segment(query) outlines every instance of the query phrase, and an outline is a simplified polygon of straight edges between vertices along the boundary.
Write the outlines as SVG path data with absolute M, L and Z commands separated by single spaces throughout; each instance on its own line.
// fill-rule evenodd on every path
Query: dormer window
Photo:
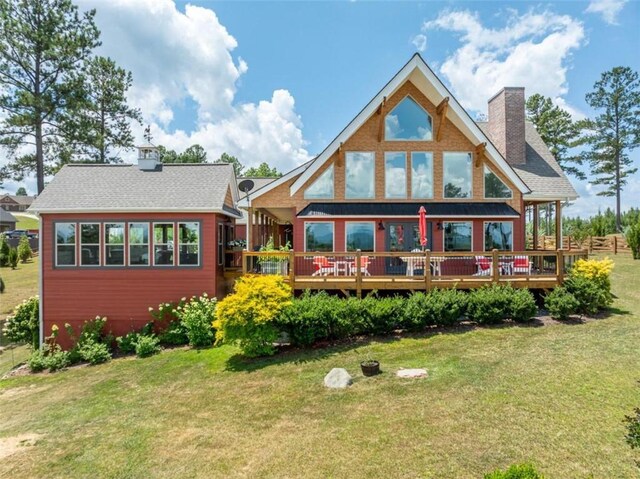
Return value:
M 432 120 L 429 114 L 414 100 L 408 95 L 396 105 L 385 117 L 385 140 L 390 141 L 428 141 L 432 140 Z

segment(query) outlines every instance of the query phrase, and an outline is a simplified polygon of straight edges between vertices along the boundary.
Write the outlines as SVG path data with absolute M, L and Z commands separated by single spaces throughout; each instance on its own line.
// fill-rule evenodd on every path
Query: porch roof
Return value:
M 393 203 L 357 202 L 315 202 L 309 204 L 296 215 L 300 217 L 326 217 L 330 216 L 343 217 L 405 217 L 418 218 L 418 211 L 421 205 L 425 207 L 429 218 L 486 218 L 501 217 L 516 218 L 520 216 L 518 212 L 506 203 L 500 202 L 397 202 Z

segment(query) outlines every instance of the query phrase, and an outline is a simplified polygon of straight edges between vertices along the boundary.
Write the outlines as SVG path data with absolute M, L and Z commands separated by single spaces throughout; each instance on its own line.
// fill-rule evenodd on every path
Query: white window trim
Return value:
M 442 251 L 447 252 L 445 248 L 446 240 L 445 236 L 446 234 L 446 225 L 450 223 L 467 223 L 471 225 L 471 248 L 468 252 L 474 252 L 474 221 L 443 221 L 442 224 L 443 227 L 442 232 Z M 462 254 L 468 251 L 449 251 L 453 253 L 458 253 Z
M 383 120 L 385 129 L 384 136 L 384 141 L 395 142 L 433 142 L 434 132 L 434 123 L 433 118 L 427 110 L 411 95 L 407 94 L 391 109 L 386 113 Z M 421 139 L 388 139 L 386 136 L 386 119 L 389 114 L 407 98 L 409 98 L 415 102 L 426 114 L 429 118 L 431 122 L 431 139 L 427 140 Z
M 345 165 L 344 170 L 344 196 L 345 200 L 371 200 L 376 198 L 376 189 L 375 185 L 376 171 L 376 151 L 350 151 L 345 153 L 344 161 Z M 349 154 L 368 154 L 373 155 L 373 175 L 372 182 L 373 189 L 371 197 L 352 197 L 348 196 L 347 191 L 348 191 L 347 184 L 347 163 Z
M 411 174 L 411 199 L 433 199 L 434 197 L 435 182 L 434 175 L 434 153 L 427 151 L 412 151 L 410 157 L 409 163 Z M 427 197 L 418 197 L 414 195 L 413 180 L 413 154 L 427 154 L 431 156 L 431 180 L 432 186 L 431 191 L 431 195 Z
M 177 243 L 176 236 L 176 223 L 172 221 L 160 221 L 152 223 L 152 228 L 151 235 L 150 239 L 152 240 L 152 251 L 151 256 L 153 257 L 153 261 L 152 265 L 155 267 L 172 267 L 176 265 L 176 247 Z M 172 264 L 156 264 L 155 257 L 155 249 L 156 245 L 168 245 L 168 243 L 155 243 L 155 225 L 167 225 L 171 224 L 173 229 L 173 235 L 172 239 L 173 243 L 173 249 Z
M 107 264 L 107 246 L 120 246 L 120 243 L 111 244 L 113 243 L 107 243 L 106 239 L 106 235 L 107 225 L 122 225 L 123 233 L 123 243 L 121 244 L 123 248 L 123 255 L 127 254 L 127 222 L 110 222 L 106 221 L 108 222 L 103 222 L 102 232 L 103 252 L 103 257 L 104 261 L 102 266 L 109 268 L 119 268 L 125 267 L 127 263 L 127 259 L 123 256 L 123 260 L 122 264 Z
M 304 221 L 304 232 L 303 230 L 304 237 L 304 252 L 314 252 L 307 250 L 307 237 L 306 233 L 308 224 L 332 224 L 332 242 L 333 244 L 332 249 L 334 253 L 336 244 L 335 241 L 335 221 Z
M 66 268 L 76 267 L 78 264 L 78 246 L 79 242 L 78 233 L 78 226 L 76 222 L 60 222 L 55 224 L 54 230 L 55 238 L 55 267 Z M 58 262 L 58 245 L 66 246 L 70 246 L 70 244 L 66 243 L 59 244 L 57 241 L 57 231 L 58 225 L 62 225 L 62 224 L 66 225 L 71 224 L 74 226 L 75 235 L 74 236 L 74 263 L 71 265 L 60 265 Z
M 333 162 L 332 164 L 319 174 L 316 178 L 304 191 L 303 195 L 304 199 L 315 200 L 335 199 L 335 170 Z M 332 183 L 333 181 L 332 190 L 332 195 L 325 197 L 319 197 L 317 196 L 313 197 L 307 196 L 307 192 L 311 187 L 315 185 L 318 180 L 325 174 L 330 170 L 333 170 L 332 175 Z M 346 184 L 346 177 L 345 179 L 345 186 Z
M 177 250 L 177 258 L 174 260 L 177 261 L 177 266 L 182 267 L 199 267 L 201 260 L 201 244 L 202 240 L 201 235 L 201 221 L 178 221 L 177 224 L 177 231 L 178 235 L 175 239 L 175 244 L 177 244 L 177 248 L 173 250 L 175 256 Z M 180 239 L 180 224 L 186 224 L 190 223 L 194 223 L 197 225 L 198 235 L 198 239 L 197 243 L 184 243 L 185 246 L 191 246 L 196 245 L 198 249 L 197 258 L 197 264 L 182 264 L 180 261 L 180 249 L 183 244 Z
M 384 189 L 385 199 L 395 199 L 400 200 L 408 198 L 408 180 L 409 176 L 407 172 L 407 168 L 408 162 L 407 152 L 403 151 L 384 151 Z M 398 155 L 400 154 L 404 155 L 404 169 L 405 177 L 404 181 L 405 185 L 405 192 L 404 196 L 399 196 L 391 197 L 387 196 L 387 155 Z M 375 176 L 374 181 L 375 183 Z
M 474 178 L 473 174 L 474 164 L 474 153 L 470 151 L 446 151 L 442 153 L 442 197 L 444 200 L 461 201 L 466 201 L 473 200 L 474 196 L 474 190 L 473 186 Z M 462 198 L 448 197 L 445 196 L 446 183 L 445 182 L 445 158 L 447 154 L 469 154 L 470 156 L 470 195 L 467 197 Z
M 127 223 L 127 265 L 131 267 L 139 267 L 143 268 L 151 266 L 151 253 L 150 249 L 152 244 L 151 239 L 152 231 L 149 226 L 149 222 L 141 221 L 133 221 Z M 131 246 L 141 246 L 145 243 L 132 243 L 130 239 L 130 233 L 131 225 L 147 225 L 147 235 L 148 239 L 147 248 L 147 255 L 148 261 L 146 265 L 135 264 L 131 264 Z
M 225 252 L 224 229 L 225 225 L 221 222 L 217 222 L 217 252 L 218 256 L 217 265 L 220 266 L 224 266 Z
M 483 168 L 483 172 L 482 176 L 483 180 L 483 198 L 493 200 L 504 200 L 513 199 L 513 192 L 512 188 L 507 185 L 494 171 L 485 164 Z M 505 186 L 510 192 L 510 196 L 505 198 L 487 197 L 486 194 L 486 170 L 487 170 L 496 176 Z
M 487 250 L 486 248 L 485 235 L 486 229 L 486 225 L 490 223 L 511 223 L 512 231 L 512 241 L 511 248 L 508 250 L 498 250 L 501 251 L 509 251 L 513 252 L 514 251 L 513 246 L 514 248 L 514 232 L 515 232 L 514 228 L 513 221 L 484 221 L 483 224 L 483 231 L 482 235 L 483 247 L 483 251 L 487 252 L 488 251 L 493 251 L 491 250 Z
M 102 247 L 101 243 L 102 237 L 102 223 L 98 222 L 82 222 L 78 224 L 77 230 L 79 249 L 78 261 L 78 265 L 85 268 L 89 267 L 98 267 L 102 266 Z M 89 246 L 98 246 L 98 265 L 86 265 L 82 263 L 82 248 L 84 245 Z M 82 243 L 82 225 L 98 225 L 98 243 Z
M 347 243 L 348 241 L 347 228 L 349 224 L 371 224 L 373 227 L 373 251 L 371 252 L 376 252 L 376 222 L 374 221 L 345 221 L 345 230 L 344 228 L 345 234 L 344 233 L 345 246 L 344 251 L 349 252 Z M 334 235 L 335 233 L 335 226 L 334 228 Z M 305 241 L 306 239 L 306 233 L 305 235 Z

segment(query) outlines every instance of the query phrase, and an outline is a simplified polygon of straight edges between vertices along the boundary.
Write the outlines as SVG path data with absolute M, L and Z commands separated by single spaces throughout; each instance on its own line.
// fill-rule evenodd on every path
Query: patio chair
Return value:
M 532 263 L 527 256 L 520 255 L 514 257 L 513 268 L 513 273 L 531 274 L 532 270 Z
M 492 265 L 492 261 L 490 258 L 483 256 L 475 256 L 475 263 L 477 270 L 474 276 L 490 276 L 493 274 Z
M 314 276 L 322 275 L 324 276 L 335 273 L 335 264 L 329 261 L 327 257 L 323 256 L 313 256 L 313 264 L 316 271 L 311 275 Z
M 370 272 L 368 271 L 368 267 L 371 259 L 367 256 L 361 256 L 360 261 L 360 273 L 366 276 L 371 276 Z M 358 271 L 358 269 L 355 258 L 351 264 L 350 269 L 350 274 L 355 275 Z

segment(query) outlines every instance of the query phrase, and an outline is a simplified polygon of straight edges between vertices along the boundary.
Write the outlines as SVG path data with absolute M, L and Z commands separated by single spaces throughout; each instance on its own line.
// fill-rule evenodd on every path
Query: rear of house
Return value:
M 30 208 L 41 217 L 40 245 L 41 257 L 41 335 L 48 336 L 54 324 L 61 328 L 67 322 L 77 331 L 84 321 L 100 316 L 108 317 L 108 327 L 116 336 L 140 327 L 150 320 L 149 307 L 157 307 L 159 303 L 176 301 L 183 297 L 206 292 L 213 296 L 222 296 L 227 291 L 223 276 L 224 245 L 240 212 L 236 209 L 237 191 L 231 165 L 197 164 L 162 165 L 149 158 L 141 159 L 138 165 L 66 165 L 56 176 Z M 68 338 L 61 337 L 61 344 L 68 345 Z

